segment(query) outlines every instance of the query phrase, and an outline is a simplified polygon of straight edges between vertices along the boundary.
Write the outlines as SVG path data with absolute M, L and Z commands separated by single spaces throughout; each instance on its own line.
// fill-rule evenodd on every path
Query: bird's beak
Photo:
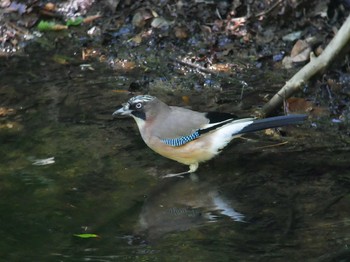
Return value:
M 125 104 L 124 104 L 118 107 L 116 111 L 111 115 L 113 116 L 126 116 L 131 114 L 131 110 L 129 110 L 129 104 L 127 103 Z

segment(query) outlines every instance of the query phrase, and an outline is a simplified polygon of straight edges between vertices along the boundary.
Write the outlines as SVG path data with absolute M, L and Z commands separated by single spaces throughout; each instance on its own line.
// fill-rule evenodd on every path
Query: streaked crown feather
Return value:
M 151 101 L 156 98 L 155 97 L 148 95 L 140 95 L 133 97 L 129 99 L 128 103 L 130 104 L 134 104 L 140 102 L 147 102 Z

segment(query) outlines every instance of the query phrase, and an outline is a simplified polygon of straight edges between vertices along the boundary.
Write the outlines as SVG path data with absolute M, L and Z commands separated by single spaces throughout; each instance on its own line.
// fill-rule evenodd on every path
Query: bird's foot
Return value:
M 199 164 L 197 163 L 195 163 L 190 165 L 190 169 L 188 171 L 175 174 L 170 174 L 163 176 L 162 177 L 162 178 L 179 177 L 183 178 L 183 175 L 190 174 L 194 173 L 198 168 Z

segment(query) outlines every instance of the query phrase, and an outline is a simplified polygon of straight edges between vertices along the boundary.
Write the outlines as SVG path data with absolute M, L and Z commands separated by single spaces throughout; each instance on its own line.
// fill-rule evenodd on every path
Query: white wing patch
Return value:
M 223 149 L 235 136 L 235 134 L 237 134 L 245 127 L 253 123 L 254 118 L 244 118 L 246 119 L 242 119 L 234 121 L 217 129 L 213 132 L 209 134 L 208 135 L 212 136 L 211 141 L 211 150 L 214 155 L 218 154 L 222 148 Z

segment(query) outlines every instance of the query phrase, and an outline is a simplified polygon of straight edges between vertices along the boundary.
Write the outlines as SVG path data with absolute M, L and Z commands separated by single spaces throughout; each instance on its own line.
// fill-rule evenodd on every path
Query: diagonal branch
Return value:
M 329 66 L 329 65 L 339 54 L 346 46 L 349 41 L 350 37 L 350 15 L 344 23 L 335 36 L 328 45 L 320 56 L 312 58 L 308 64 L 306 65 L 291 78 L 270 100 L 270 101 L 266 103 L 262 109 L 261 115 L 265 116 L 270 114 L 279 107 L 283 104 L 284 100 L 288 98 L 293 94 L 301 89 L 306 82 L 317 73 L 321 72 Z

